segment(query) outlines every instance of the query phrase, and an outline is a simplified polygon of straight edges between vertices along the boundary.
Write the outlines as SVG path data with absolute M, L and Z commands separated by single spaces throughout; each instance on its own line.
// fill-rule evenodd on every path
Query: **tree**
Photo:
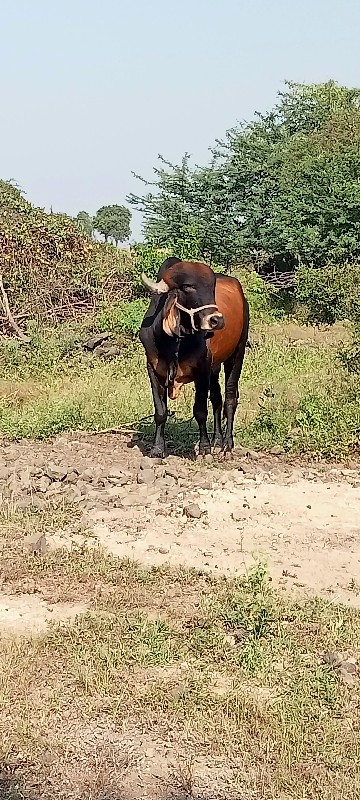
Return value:
M 256 114 L 254 120 L 229 130 L 223 140 L 216 143 L 209 166 L 191 168 L 187 154 L 180 165 L 173 165 L 162 158 L 152 183 L 142 181 L 152 189 L 143 196 L 130 195 L 129 201 L 143 213 L 145 219 L 144 230 L 146 239 L 165 247 L 191 232 L 197 242 L 199 255 L 210 255 L 212 260 L 225 264 L 235 263 L 244 258 L 250 259 L 262 269 L 275 265 L 281 268 L 293 268 L 299 264 L 319 266 L 329 262 L 339 263 L 360 258 L 360 90 L 339 86 L 330 81 L 324 84 L 310 85 L 287 83 L 274 108 L 267 115 Z
M 89 213 L 85 211 L 80 211 L 77 215 L 76 219 L 83 233 L 91 239 L 92 239 L 93 235 L 93 220 Z
M 106 242 L 110 239 L 114 240 L 117 246 L 118 242 L 122 242 L 130 237 L 130 229 L 131 213 L 129 209 L 124 206 L 118 205 L 103 206 L 98 210 L 93 221 L 94 229 L 104 236 Z

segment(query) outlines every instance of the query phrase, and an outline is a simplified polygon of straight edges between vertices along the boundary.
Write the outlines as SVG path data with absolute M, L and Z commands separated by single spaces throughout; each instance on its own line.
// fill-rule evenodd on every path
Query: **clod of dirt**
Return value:
M 46 469 L 46 475 L 50 480 L 55 481 L 62 481 L 66 477 L 68 469 L 64 467 L 57 465 L 53 462 L 50 462 Z
M 280 455 L 284 453 L 284 448 L 278 445 L 276 445 L 269 450 L 270 454 L 275 455 Z
M 118 464 L 113 464 L 107 471 L 107 476 L 109 479 L 113 479 L 120 480 L 125 476 L 124 470 L 122 466 Z M 128 480 L 127 476 L 126 477 Z
M 45 534 L 35 534 L 35 535 L 27 539 L 25 543 L 25 549 L 30 553 L 38 555 L 45 555 L 48 551 L 48 546 Z
M 93 355 L 99 357 L 109 358 L 117 356 L 121 353 L 121 349 L 119 345 L 110 342 L 106 342 L 98 346 L 93 350 Z
M 51 481 L 46 475 L 42 475 L 39 479 L 35 481 L 34 486 L 35 491 L 41 492 L 42 493 L 46 493 L 51 483 Z
M 359 675 L 358 670 L 356 664 L 351 661 L 343 661 L 340 666 L 339 670 L 339 674 L 342 682 L 350 686 L 355 686 L 359 681 Z
M 156 478 L 155 473 L 152 469 L 147 468 L 140 470 L 140 471 L 137 476 L 137 480 L 139 484 L 143 484 L 150 485 L 154 483 Z
M 191 519 L 200 519 L 202 515 L 202 513 L 199 506 L 195 503 L 192 503 L 185 507 L 184 511 L 187 517 Z

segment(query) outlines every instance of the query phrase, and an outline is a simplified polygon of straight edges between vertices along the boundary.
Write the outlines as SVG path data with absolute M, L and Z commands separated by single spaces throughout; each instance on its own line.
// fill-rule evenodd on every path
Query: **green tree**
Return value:
M 228 131 L 224 140 L 216 143 L 209 166 L 191 168 L 188 155 L 176 166 L 162 158 L 152 183 L 145 182 L 148 191 L 142 196 L 131 195 L 129 201 L 143 213 L 145 240 L 164 247 L 191 237 L 196 243 L 199 254 L 226 265 L 247 258 L 260 267 L 275 266 L 288 269 L 303 264 L 313 266 L 354 260 L 360 256 L 360 90 L 339 86 L 330 81 L 324 84 L 306 85 L 288 82 L 272 110 Z
M 77 215 L 76 219 L 78 223 L 81 230 L 92 240 L 93 234 L 93 220 L 89 213 L 85 211 L 80 211 Z
M 99 208 L 93 221 L 94 229 L 104 236 L 106 243 L 110 239 L 114 240 L 117 246 L 119 242 L 123 242 L 130 237 L 130 229 L 131 213 L 129 209 L 124 206 L 118 205 L 110 205 Z

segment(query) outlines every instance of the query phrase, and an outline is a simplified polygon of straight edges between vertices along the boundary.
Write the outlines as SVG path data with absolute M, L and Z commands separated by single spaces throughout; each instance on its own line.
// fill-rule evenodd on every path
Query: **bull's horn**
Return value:
M 162 279 L 157 283 L 148 278 L 144 273 L 141 274 L 142 281 L 145 287 L 152 293 L 157 294 L 166 293 L 169 291 L 169 287 L 166 282 Z

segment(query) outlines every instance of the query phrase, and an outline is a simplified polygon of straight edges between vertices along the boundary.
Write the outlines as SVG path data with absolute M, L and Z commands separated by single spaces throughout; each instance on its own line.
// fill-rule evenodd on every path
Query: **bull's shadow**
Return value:
M 186 420 L 182 420 L 176 417 L 175 412 L 169 412 L 165 433 L 166 451 L 166 455 L 177 455 L 192 460 L 195 458 L 195 448 L 199 440 L 199 431 L 198 426 L 194 418 Z M 153 444 L 155 433 L 155 425 L 153 419 L 153 415 L 137 423 L 136 430 L 132 435 L 128 445 L 129 447 L 138 446 L 143 455 L 149 455 Z M 212 427 L 209 423 L 208 430 L 210 438 L 212 434 Z

